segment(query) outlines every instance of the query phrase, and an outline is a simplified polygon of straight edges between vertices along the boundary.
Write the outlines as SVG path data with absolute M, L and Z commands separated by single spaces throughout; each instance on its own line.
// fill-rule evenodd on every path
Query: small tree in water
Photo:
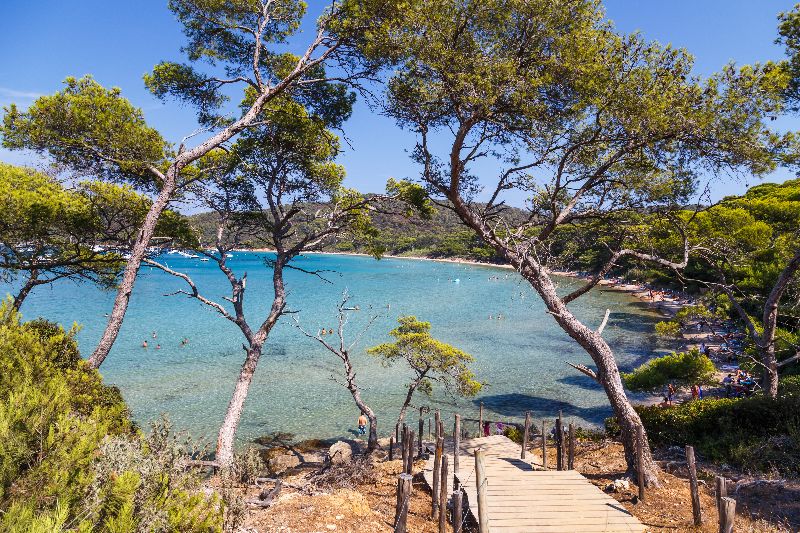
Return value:
M 432 394 L 434 381 L 440 383 L 449 394 L 465 397 L 475 396 L 481 389 L 483 384 L 475 379 L 474 373 L 467 366 L 475 360 L 473 356 L 448 344 L 435 339 L 430 335 L 431 323 L 418 321 L 415 316 L 403 316 L 398 319 L 400 326 L 389 332 L 396 342 L 380 344 L 367 350 L 369 354 L 380 357 L 383 365 L 389 366 L 400 360 L 405 361 L 414 372 L 414 377 L 408 386 L 405 400 L 400 411 L 397 424 L 401 424 L 415 392 L 418 390 L 428 395 Z

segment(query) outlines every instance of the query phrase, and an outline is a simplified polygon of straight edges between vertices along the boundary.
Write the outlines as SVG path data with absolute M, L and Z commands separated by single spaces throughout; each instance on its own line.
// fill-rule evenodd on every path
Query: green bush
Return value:
M 790 474 L 800 473 L 800 394 L 785 394 L 777 399 L 761 396 L 739 399 L 708 399 L 690 402 L 670 407 L 640 406 L 636 408 L 645 426 L 650 441 L 656 445 L 692 445 L 707 458 L 719 462 L 726 462 L 755 471 L 774 471 Z M 613 427 L 614 421 L 610 420 L 607 425 Z
M 779 387 L 778 391 L 781 396 L 793 395 L 800 396 L 800 375 L 790 375 L 781 377 L 779 381 Z
M 223 509 L 216 496 L 207 496 L 200 490 L 197 475 L 185 469 L 185 458 L 189 450 L 158 426 L 147 439 L 142 437 L 133 425 L 118 390 L 104 385 L 101 376 L 80 358 L 73 331 L 66 332 L 58 326 L 41 320 L 23 324 L 7 303 L 0 306 L 0 531 L 16 532 L 74 530 L 83 531 L 219 531 Z
M 655 331 L 657 335 L 661 337 L 672 338 L 677 338 L 681 337 L 681 330 L 680 326 L 677 322 L 667 321 L 661 321 L 655 324 Z
M 683 385 L 715 383 L 716 368 L 711 360 L 695 348 L 686 352 L 671 354 L 653 359 L 644 364 L 633 371 L 622 376 L 625 384 L 629 389 L 636 391 L 656 391 L 661 389 L 669 383 L 674 383 Z

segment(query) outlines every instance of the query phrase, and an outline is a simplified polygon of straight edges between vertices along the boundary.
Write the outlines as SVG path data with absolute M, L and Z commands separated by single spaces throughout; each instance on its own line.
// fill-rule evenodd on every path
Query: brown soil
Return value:
M 331 492 L 311 495 L 286 488 L 276 503 L 267 509 L 249 509 L 246 522 L 246 532 L 304 533 L 337 531 L 346 532 L 373 533 L 393 531 L 396 479 L 401 470 L 401 461 L 379 461 L 370 475 L 352 488 L 335 489 Z M 700 479 L 703 526 L 694 527 L 689 486 L 685 467 L 676 456 L 674 461 L 662 453 L 662 462 L 671 472 L 664 471 L 660 489 L 647 489 L 644 502 L 637 502 L 637 487 L 631 482 L 629 490 L 619 493 L 610 493 L 630 512 L 642 521 L 650 532 L 718 532 L 714 493 L 714 470 L 712 465 L 698 464 L 698 475 Z M 726 471 L 727 477 L 737 479 L 742 487 L 734 496 L 737 502 L 736 531 L 760 533 L 800 531 L 800 482 L 744 484 L 749 481 Z M 583 441 L 579 443 L 576 451 L 575 468 L 603 490 L 613 481 L 624 477 L 625 466 L 622 447 L 619 443 Z M 430 518 L 430 493 L 419 476 L 415 476 L 414 489 L 408 520 L 408 532 L 423 533 L 437 531 L 437 525 Z M 309 474 L 301 472 L 285 478 L 287 483 L 298 484 Z M 548 466 L 556 465 L 555 448 L 548 449 Z M 424 463 L 420 461 L 415 464 L 415 473 L 420 473 Z M 258 491 L 253 489 L 247 496 L 253 499 Z M 733 493 L 735 485 L 728 489 Z
M 338 489 L 330 494 L 305 495 L 295 491 L 285 492 L 271 508 L 251 510 L 248 515 L 246 526 L 252 530 L 268 533 L 325 533 L 333 531 L 341 532 L 382 533 L 393 530 L 397 479 L 402 469 L 401 461 L 376 462 L 371 479 L 353 489 Z M 415 475 L 411 504 L 407 522 L 409 532 L 431 533 L 437 531 L 437 524 L 430 520 L 430 495 L 420 477 Z M 425 462 L 416 462 L 414 473 L 420 472 Z M 288 478 L 288 482 L 297 482 L 303 475 Z

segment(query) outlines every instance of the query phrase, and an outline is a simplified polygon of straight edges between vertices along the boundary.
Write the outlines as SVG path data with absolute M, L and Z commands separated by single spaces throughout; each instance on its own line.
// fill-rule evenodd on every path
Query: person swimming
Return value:
M 143 349 L 144 348 L 148 348 L 148 344 L 147 340 L 144 340 L 142 344 Z

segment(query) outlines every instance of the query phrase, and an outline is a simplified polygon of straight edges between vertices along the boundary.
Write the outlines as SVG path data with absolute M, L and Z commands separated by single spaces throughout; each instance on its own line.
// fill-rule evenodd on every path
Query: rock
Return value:
M 299 458 L 295 455 L 290 453 L 280 454 L 269 459 L 268 466 L 271 471 L 276 474 L 280 474 L 292 468 L 297 467 L 300 463 Z
M 333 465 L 349 463 L 352 459 L 353 451 L 351 445 L 343 441 L 338 441 L 329 448 L 328 453 L 328 459 Z
M 630 489 L 630 484 L 629 479 L 623 478 L 615 480 L 611 483 L 606 486 L 606 491 L 611 492 L 617 492 L 617 493 L 626 491 Z

